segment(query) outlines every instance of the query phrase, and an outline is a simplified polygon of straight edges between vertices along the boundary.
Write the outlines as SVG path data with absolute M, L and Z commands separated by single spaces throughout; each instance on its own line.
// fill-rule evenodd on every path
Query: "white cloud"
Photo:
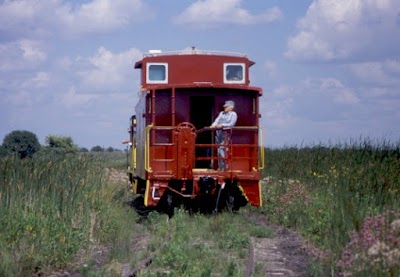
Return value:
M 43 88 L 47 86 L 50 80 L 50 76 L 49 73 L 41 71 L 40 72 L 36 72 L 36 74 L 35 75 L 24 82 L 23 81 L 22 87 L 31 90 Z
M 356 59 L 363 60 L 384 55 L 395 55 L 400 47 L 400 26 L 397 22 L 399 17 L 400 7 L 400 2 L 397 0 L 314 0 L 308 9 L 306 14 L 298 23 L 298 33 L 288 39 L 288 46 L 285 56 L 290 59 L 304 61 L 328 61 L 352 59 Z
M 35 68 L 47 59 L 47 55 L 41 43 L 33 40 L 22 39 L 17 41 L 0 44 L 0 71 L 6 71 L 25 70 Z
M 252 14 L 247 10 L 241 7 L 242 1 L 240 0 L 199 0 L 192 4 L 178 16 L 174 18 L 174 22 L 178 24 L 186 24 L 204 28 L 219 25 L 229 24 L 246 25 L 266 22 L 267 23 L 276 21 L 282 18 L 282 12 L 278 7 L 274 7 L 256 15 Z
M 131 23 L 152 18 L 154 14 L 142 0 L 94 0 L 81 4 L 77 4 L 73 1 L 51 0 L 23 0 L 7 1 L 0 3 L 0 33 L 7 34 L 10 36 L 16 35 L 34 37 L 41 37 L 56 36 L 61 34 L 78 35 L 92 33 L 105 33 L 125 26 Z
M 264 67 L 266 72 L 266 77 L 268 80 L 275 81 L 277 79 L 278 75 L 278 67 L 276 63 L 271 61 L 267 61 L 264 63 Z
M 326 103 L 319 103 L 322 105 L 331 104 L 331 98 L 335 102 L 341 104 L 357 104 L 360 100 L 356 93 L 350 88 L 345 86 L 340 80 L 333 78 L 319 78 L 317 79 L 306 79 L 304 82 L 304 86 L 305 94 L 309 94 L 311 97 L 321 99 L 321 96 L 326 99 Z
M 70 108 L 80 108 L 84 107 L 86 108 L 89 103 L 97 98 L 97 96 L 92 94 L 87 94 L 77 93 L 75 87 L 72 87 L 68 90 L 69 91 L 61 96 L 61 101 L 65 107 Z
M 360 107 L 361 99 L 352 89 L 343 84 L 339 79 L 331 78 L 322 78 L 306 79 L 301 83 L 293 86 L 287 85 L 281 85 L 272 90 L 263 97 L 266 109 L 263 113 L 267 116 L 267 124 L 271 129 L 282 128 L 298 128 L 298 124 L 305 121 L 312 122 L 331 122 L 344 120 L 350 116 L 356 114 Z
M 372 84 L 382 86 L 400 86 L 400 60 L 390 59 L 392 60 L 388 60 L 380 62 L 369 62 L 354 64 L 350 65 L 350 70 L 358 79 L 364 83 L 368 84 Z
M 65 24 L 74 32 L 80 33 L 101 32 L 107 32 L 127 25 L 131 22 L 143 20 L 153 17 L 153 13 L 142 0 L 93 0 L 93 1 L 83 4 L 75 9 L 69 11 L 65 18 Z
M 79 58 L 78 61 L 85 69 L 78 72 L 81 78 L 81 84 L 85 89 L 96 90 L 111 92 L 119 91 L 127 89 L 128 90 L 132 87 L 134 71 L 134 62 L 142 58 L 142 53 L 138 50 L 133 48 L 127 51 L 119 53 L 113 53 L 105 48 L 104 47 L 100 47 L 94 56 L 87 58 Z

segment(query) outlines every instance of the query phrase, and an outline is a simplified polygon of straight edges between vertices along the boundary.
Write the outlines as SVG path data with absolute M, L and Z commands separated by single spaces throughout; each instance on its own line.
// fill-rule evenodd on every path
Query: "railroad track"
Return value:
M 241 215 L 254 224 L 262 227 L 272 229 L 274 232 L 274 238 L 263 238 L 249 237 L 249 255 L 245 273 L 246 277 L 253 276 L 255 269 L 257 265 L 261 266 L 265 276 L 272 277 L 278 276 L 291 277 L 303 277 L 308 276 L 307 272 L 308 256 L 306 251 L 302 244 L 301 238 L 296 234 L 281 227 L 269 224 L 265 220 L 265 216 L 253 215 L 246 212 Z

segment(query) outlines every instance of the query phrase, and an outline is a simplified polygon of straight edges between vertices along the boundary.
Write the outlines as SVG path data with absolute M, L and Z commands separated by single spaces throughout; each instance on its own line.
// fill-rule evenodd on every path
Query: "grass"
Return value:
M 372 269 L 371 259 L 365 259 L 363 267 L 354 268 L 349 264 L 345 269 L 340 262 L 349 244 L 363 244 L 363 241 L 352 242 L 351 233 L 361 232 L 367 218 L 382 215 L 390 211 L 395 214 L 400 210 L 400 144 L 379 143 L 368 140 L 360 141 L 326 147 L 321 145 L 301 148 L 291 147 L 280 149 L 267 149 L 268 163 L 264 174 L 267 178 L 267 183 L 264 187 L 264 206 L 260 211 L 266 212 L 275 221 L 298 230 L 316 246 L 315 252 L 319 257 L 332 272 L 344 271 L 359 274 Z M 372 243 L 365 248 L 352 251 L 352 258 L 358 255 L 368 255 L 368 250 L 378 242 L 382 242 L 382 238 L 374 237 Z M 387 226 L 397 218 L 393 217 L 389 221 L 387 217 Z M 400 263 L 392 265 L 400 268 Z M 384 277 L 385 272 L 379 271 Z
M 270 236 L 272 232 L 261 231 L 242 216 L 229 213 L 224 213 L 210 216 L 198 215 L 191 215 L 183 210 L 176 210 L 174 217 L 167 221 L 167 217 L 156 213 L 151 213 L 149 218 L 146 224 L 151 231 L 153 237 L 159 240 L 152 240 L 153 250 L 161 249 L 150 267 L 141 272 L 142 276 L 244 276 L 246 266 L 248 258 L 249 240 L 249 234 L 256 234 L 260 237 Z M 168 240 L 164 248 L 160 247 Z
M 78 267 L 83 276 L 111 276 L 123 262 L 133 265 L 151 253 L 158 253 L 151 266 L 141 272 L 141 276 L 243 276 L 248 253 L 249 237 L 269 237 L 273 232 L 253 225 L 242 217 L 228 213 L 210 216 L 192 215 L 178 209 L 172 219 L 156 213 L 151 213 L 144 226 L 135 224 L 136 214 L 122 203 L 131 199 L 126 185 L 109 181 L 110 168 L 126 169 L 126 153 L 92 153 L 76 155 L 54 155 L 22 160 L 8 157 L 0 160 L 0 254 L 0 276 L 25 276 L 53 269 Z M 318 145 L 311 147 L 288 147 L 281 149 L 267 149 L 267 165 L 264 174 L 266 183 L 263 187 L 263 207 L 257 211 L 268 214 L 269 219 L 300 231 L 309 241 L 309 248 L 319 259 L 310 266 L 311 276 L 325 276 L 327 267 L 330 274 L 349 273 L 360 277 L 371 271 L 375 276 L 399 276 L 400 263 L 400 183 L 400 144 L 360 140 L 331 146 Z M 91 250 L 107 245 L 107 267 L 103 269 L 97 268 Z M 140 249 L 133 247 L 144 235 L 148 236 Z M 262 268 L 257 264 L 255 276 L 262 275 Z
M 117 244 L 128 236 L 124 230 L 133 226 L 133 219 L 136 215 L 116 201 L 114 196 L 119 193 L 117 187 L 109 182 L 105 173 L 104 164 L 85 156 L 73 155 L 54 155 L 50 157 L 43 156 L 33 159 L 21 159 L 9 157 L 0 160 L 0 227 L 0 276 L 23 276 L 52 269 L 70 266 L 79 252 L 101 244 Z

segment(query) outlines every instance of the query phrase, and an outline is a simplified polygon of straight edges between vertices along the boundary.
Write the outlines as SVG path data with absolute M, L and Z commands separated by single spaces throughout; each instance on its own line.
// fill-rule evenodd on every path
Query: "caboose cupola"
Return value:
M 141 82 L 143 87 L 167 84 L 176 86 L 183 85 L 193 85 L 193 84 L 218 86 L 221 85 L 249 85 L 249 67 L 255 63 L 248 59 L 246 54 L 209 51 L 203 51 L 192 49 L 193 50 L 174 52 L 162 52 L 159 50 L 152 50 L 139 61 L 135 64 L 135 68 L 140 69 L 142 76 Z

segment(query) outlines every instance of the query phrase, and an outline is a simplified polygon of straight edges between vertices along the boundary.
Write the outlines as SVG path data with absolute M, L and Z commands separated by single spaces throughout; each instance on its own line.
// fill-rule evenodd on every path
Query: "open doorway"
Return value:
M 213 121 L 214 103 L 214 96 L 190 96 L 190 121 L 196 128 L 198 130 L 211 125 Z M 213 140 L 211 132 L 203 132 L 198 134 L 196 141 L 196 144 L 211 144 Z M 211 157 L 211 149 L 208 147 L 197 147 L 195 152 L 196 157 Z M 210 161 L 196 161 L 195 168 L 210 168 Z

